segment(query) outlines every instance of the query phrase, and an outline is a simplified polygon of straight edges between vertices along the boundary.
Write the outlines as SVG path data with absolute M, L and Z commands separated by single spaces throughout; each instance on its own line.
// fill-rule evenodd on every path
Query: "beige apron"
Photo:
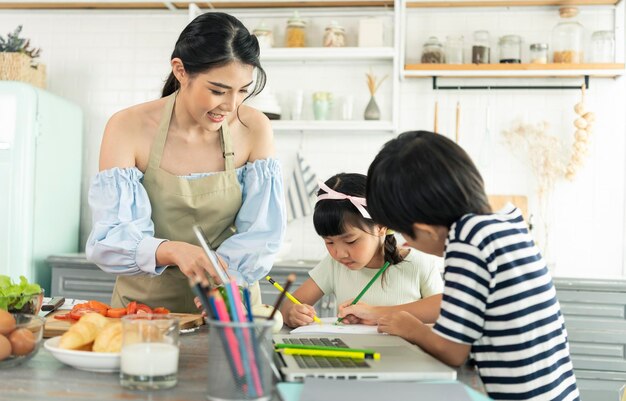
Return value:
M 160 168 L 161 161 L 177 93 L 168 96 L 156 137 L 151 148 L 148 165 L 143 177 L 143 184 L 149 196 L 155 230 L 155 237 L 199 245 L 192 229 L 193 224 L 200 224 L 211 246 L 215 249 L 236 231 L 235 218 L 242 204 L 242 194 L 234 164 L 234 157 L 228 125 L 225 120 L 220 129 L 220 135 L 226 170 L 197 179 L 189 179 L 171 174 Z M 189 286 L 188 279 L 177 266 L 169 266 L 158 276 L 141 275 L 117 277 L 111 303 L 113 307 L 123 307 L 131 301 L 141 302 L 153 307 L 164 306 L 173 312 L 186 313 L 197 313 L 198 311 L 193 301 L 194 295 Z M 258 282 L 250 287 L 252 304 L 260 304 L 260 290 Z

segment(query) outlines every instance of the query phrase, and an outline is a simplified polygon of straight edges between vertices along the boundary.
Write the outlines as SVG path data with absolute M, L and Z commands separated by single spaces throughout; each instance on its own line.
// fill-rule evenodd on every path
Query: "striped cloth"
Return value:
M 315 174 L 299 152 L 298 152 L 296 165 L 292 173 L 287 193 L 287 221 L 290 222 L 298 218 L 304 217 L 312 214 L 316 198 L 317 186 L 317 179 Z
M 452 225 L 448 235 L 445 254 L 445 283 L 440 315 L 434 327 L 435 332 L 448 340 L 471 345 L 471 355 L 475 361 L 489 396 L 497 400 L 579 400 L 579 395 L 570 357 L 566 330 L 554 287 L 546 265 L 528 231 L 521 212 L 510 204 L 497 214 L 485 215 L 466 215 Z

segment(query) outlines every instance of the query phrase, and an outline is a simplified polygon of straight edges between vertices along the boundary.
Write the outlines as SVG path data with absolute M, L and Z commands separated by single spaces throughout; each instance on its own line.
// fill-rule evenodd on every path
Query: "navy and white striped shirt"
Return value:
M 527 228 L 520 211 L 508 204 L 501 212 L 489 215 L 465 215 L 451 226 L 446 243 L 445 258 L 445 284 L 440 316 L 434 327 L 435 332 L 448 340 L 471 345 L 471 355 L 476 362 L 482 380 L 490 397 L 499 400 L 579 400 L 579 394 L 570 358 L 566 331 L 554 287 L 546 265 Z

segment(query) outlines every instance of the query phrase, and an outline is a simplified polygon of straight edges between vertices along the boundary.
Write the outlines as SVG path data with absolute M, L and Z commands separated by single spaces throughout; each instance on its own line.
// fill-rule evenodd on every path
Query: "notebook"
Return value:
M 341 380 L 375 380 L 398 381 L 423 380 L 443 380 L 456 379 L 456 371 L 427 354 L 414 345 L 397 336 L 388 336 L 357 334 L 335 334 L 327 336 L 317 335 L 298 335 L 276 334 L 272 337 L 275 343 L 302 343 L 308 345 L 329 345 L 343 347 L 365 349 L 371 349 L 381 354 L 379 360 L 368 359 L 358 360 L 342 358 L 328 358 L 293 355 L 286 355 L 282 353 L 275 353 L 276 362 L 285 381 L 300 382 L 307 378 L 331 378 Z

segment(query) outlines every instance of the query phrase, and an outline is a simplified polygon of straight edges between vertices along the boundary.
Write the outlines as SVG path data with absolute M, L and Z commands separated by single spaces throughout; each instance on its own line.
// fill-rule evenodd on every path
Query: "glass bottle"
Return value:
M 534 64 L 548 64 L 548 44 L 544 43 L 534 43 L 530 45 L 530 62 Z
M 440 64 L 445 62 L 444 52 L 442 43 L 434 36 L 430 36 L 423 46 L 421 58 L 421 63 L 430 64 Z
M 306 22 L 300 18 L 298 11 L 294 11 L 293 17 L 287 21 L 286 36 L 286 47 L 290 48 L 301 47 L 306 47 Z
M 462 35 L 451 35 L 446 37 L 445 52 L 445 60 L 447 64 L 463 64 L 464 60 L 463 54 L 464 52 L 464 39 Z
M 490 64 L 490 36 L 488 31 L 483 30 L 479 30 L 474 32 L 474 43 L 472 47 L 472 64 Z
M 339 25 L 338 22 L 333 20 L 325 29 L 323 40 L 323 47 L 345 47 L 345 28 Z
M 554 63 L 583 63 L 583 26 L 572 18 L 579 14 L 577 7 L 560 7 L 559 14 L 563 20 L 554 27 L 552 31 L 552 41 L 553 59 Z
M 506 35 L 501 37 L 499 41 L 499 63 L 521 63 L 521 37 L 518 35 Z
M 598 63 L 610 63 L 614 62 L 615 56 L 614 51 L 615 43 L 613 31 L 597 31 L 592 34 L 591 41 L 591 62 Z
M 258 42 L 260 48 L 271 48 L 273 45 L 273 34 L 272 29 L 267 26 L 263 21 L 260 25 L 253 30 L 253 35 L 257 37 Z

